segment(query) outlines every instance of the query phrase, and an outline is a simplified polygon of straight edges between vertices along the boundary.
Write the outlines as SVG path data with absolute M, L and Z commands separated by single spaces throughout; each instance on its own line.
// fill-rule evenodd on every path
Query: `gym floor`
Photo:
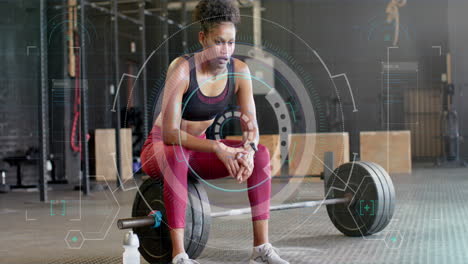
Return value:
M 428 164 L 416 165 L 412 174 L 391 175 L 395 185 L 397 201 L 396 211 L 391 223 L 384 231 L 366 238 L 352 238 L 343 236 L 331 223 L 324 207 L 317 210 L 313 208 L 271 212 L 270 241 L 279 249 L 284 257 L 292 263 L 466 263 L 468 252 L 467 226 L 468 208 L 464 202 L 468 188 L 466 169 L 435 169 Z M 61 263 L 121 263 L 123 231 L 117 229 L 115 219 L 129 217 L 135 190 L 114 192 L 115 200 L 110 191 L 96 192 L 81 201 L 81 220 L 79 213 L 79 192 L 70 192 L 67 186 L 60 190 L 54 189 L 49 192 L 51 203 L 30 202 L 36 200 L 37 193 L 13 192 L 8 195 L 2 195 L 0 213 L 3 225 L 0 246 L 1 263 Z M 208 244 L 198 260 L 202 263 L 246 263 L 251 251 L 252 240 L 249 216 L 213 218 Z M 211 203 L 234 207 L 245 207 L 248 202 L 245 192 L 231 197 L 207 187 Z M 308 200 L 323 196 L 323 183 L 318 180 L 304 182 L 293 200 Z M 239 188 L 234 182 L 228 179 L 212 181 L 216 186 Z M 66 197 L 66 205 L 61 200 L 54 201 L 54 197 Z M 272 188 L 277 188 L 281 184 L 275 181 Z M 70 230 L 81 230 L 82 237 L 79 232 Z

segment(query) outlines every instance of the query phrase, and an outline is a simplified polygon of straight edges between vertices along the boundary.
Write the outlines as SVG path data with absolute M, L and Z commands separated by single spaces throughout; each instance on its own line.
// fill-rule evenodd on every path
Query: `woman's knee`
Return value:
M 162 155 L 159 156 L 160 162 L 165 162 L 163 163 L 167 164 L 172 167 L 187 163 L 184 161 L 189 159 L 189 151 L 184 147 L 182 147 L 178 145 L 171 145 L 161 144 L 161 147 Z
M 184 156 L 188 155 L 185 149 L 175 145 L 157 144 L 150 144 L 143 149 L 140 156 L 141 158 L 143 171 L 152 177 L 158 177 L 158 174 L 161 174 L 165 169 L 169 167 L 175 172 L 179 166 L 183 166 L 185 163 L 183 162 Z
M 257 149 L 258 147 L 258 150 L 254 157 L 254 168 L 256 169 L 260 169 L 260 171 L 266 171 L 264 172 L 269 173 L 271 172 L 270 155 L 268 148 L 261 144 L 258 144 Z
M 261 144 L 258 144 L 257 149 L 259 150 L 255 153 L 254 160 L 254 164 L 257 165 L 257 164 L 262 165 L 260 164 L 266 165 L 270 163 L 270 154 L 268 148 Z
M 158 177 L 159 173 L 159 168 L 158 170 L 157 162 L 155 156 L 155 154 L 152 148 L 152 147 L 151 143 L 150 145 L 144 147 L 141 152 L 140 156 L 142 167 L 141 167 L 144 172 L 149 176 L 153 178 L 154 178 Z

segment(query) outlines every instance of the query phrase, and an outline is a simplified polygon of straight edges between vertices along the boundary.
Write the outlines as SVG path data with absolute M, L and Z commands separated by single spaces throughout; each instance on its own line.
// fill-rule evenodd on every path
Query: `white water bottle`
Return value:
M 130 231 L 125 234 L 123 242 L 124 251 L 123 254 L 123 264 L 140 264 L 140 254 L 138 250 L 139 244 L 138 236 L 131 231 Z

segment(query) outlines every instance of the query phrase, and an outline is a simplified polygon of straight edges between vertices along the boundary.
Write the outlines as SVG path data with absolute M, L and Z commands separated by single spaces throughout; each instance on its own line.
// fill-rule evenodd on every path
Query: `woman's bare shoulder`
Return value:
M 175 73 L 183 77 L 188 77 L 187 74 L 189 74 L 190 70 L 190 66 L 188 61 L 184 56 L 180 56 L 176 58 L 170 63 L 167 73 L 168 76 Z
M 236 58 L 233 58 L 234 68 L 235 72 L 244 73 L 250 73 L 249 68 L 247 64 L 241 60 Z
M 250 70 L 247 64 L 241 60 L 233 57 L 234 69 L 235 89 L 235 93 L 237 94 L 243 85 L 241 84 L 243 83 L 245 84 L 244 80 L 248 80 L 252 77 L 251 76 Z
M 178 91 L 185 93 L 187 90 L 190 79 L 190 66 L 188 61 L 183 57 L 181 56 L 174 59 L 169 66 L 166 76 L 165 90 Z M 179 90 L 179 88 L 182 89 L 183 90 Z

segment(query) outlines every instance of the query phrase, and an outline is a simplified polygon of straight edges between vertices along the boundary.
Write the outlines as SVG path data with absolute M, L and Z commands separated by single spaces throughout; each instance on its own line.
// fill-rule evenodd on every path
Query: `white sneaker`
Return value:
M 180 253 L 174 257 L 172 261 L 172 264 L 200 264 L 200 263 L 194 260 L 189 259 L 189 256 L 185 253 Z
M 290 263 L 286 261 L 281 258 L 278 254 L 279 254 L 279 250 L 271 245 L 270 243 L 267 243 L 257 247 L 254 247 L 252 255 L 249 262 L 251 264 L 288 264 Z

